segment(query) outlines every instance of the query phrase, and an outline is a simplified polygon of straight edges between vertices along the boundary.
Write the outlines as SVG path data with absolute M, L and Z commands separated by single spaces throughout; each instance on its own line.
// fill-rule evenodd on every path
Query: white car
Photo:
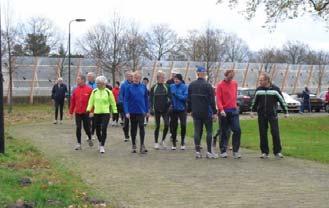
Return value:
M 288 106 L 288 111 L 297 112 L 297 114 L 300 110 L 301 103 L 293 98 L 293 97 L 284 92 L 282 92 L 283 97 Z M 278 110 L 281 111 L 282 111 L 282 109 L 279 103 L 278 104 Z

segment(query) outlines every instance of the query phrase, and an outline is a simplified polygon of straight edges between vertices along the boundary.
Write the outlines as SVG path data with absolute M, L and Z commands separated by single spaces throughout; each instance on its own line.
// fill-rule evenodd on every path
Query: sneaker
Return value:
M 129 137 L 125 137 L 124 140 L 124 142 L 129 142 Z
M 171 150 L 176 150 L 177 149 L 174 145 L 173 147 L 172 145 Z
M 241 158 L 241 154 L 238 152 L 233 152 L 233 158 L 236 159 L 240 159 Z
M 166 145 L 165 141 L 161 141 L 160 144 L 160 146 L 163 148 L 161 149 L 166 149 Z
M 54 120 L 53 124 L 57 124 L 57 120 Z
M 159 150 L 160 146 L 159 143 L 155 143 L 154 145 L 154 149 Z
M 105 151 L 104 146 L 100 146 L 100 152 L 101 154 L 105 153 Z
M 94 135 L 91 136 L 92 140 L 96 140 L 96 136 Z
M 200 152 L 196 152 L 195 155 L 196 160 L 197 159 L 201 159 L 202 157 L 202 156 Z
M 140 154 L 146 154 L 148 152 L 144 145 L 141 145 L 140 150 Z
M 77 143 L 74 149 L 77 150 L 81 150 L 82 148 L 81 149 L 81 144 Z
M 132 151 L 130 152 L 134 153 L 137 153 L 136 149 L 137 149 L 136 145 L 133 145 L 132 147 Z
M 281 159 L 285 157 L 281 154 L 283 153 L 279 153 L 275 154 L 276 159 Z
M 227 152 L 224 152 L 220 154 L 220 157 L 223 158 L 227 158 L 228 156 Z
M 88 141 L 88 144 L 91 148 L 93 145 L 93 143 L 91 139 L 86 140 Z
M 112 122 L 111 125 L 113 128 L 115 126 L 115 122 Z
M 64 121 L 60 120 L 59 124 L 63 124 L 63 122 Z
M 186 149 L 185 145 L 182 145 L 180 148 L 180 150 L 185 150 Z
M 206 158 L 213 159 L 217 159 L 218 157 L 218 155 L 214 153 L 207 152 L 206 154 Z
M 144 126 L 147 126 L 148 122 L 144 122 Z
M 268 159 L 269 157 L 269 155 L 265 153 L 262 153 L 260 157 L 262 159 Z

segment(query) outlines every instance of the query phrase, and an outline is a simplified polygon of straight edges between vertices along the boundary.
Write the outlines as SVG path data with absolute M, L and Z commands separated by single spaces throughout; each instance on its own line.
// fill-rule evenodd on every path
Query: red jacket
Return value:
M 326 94 L 325 101 L 329 102 L 329 90 Z
M 223 80 L 217 85 L 216 92 L 216 97 L 217 107 L 219 111 L 220 112 L 224 110 L 231 109 L 236 109 L 237 107 L 237 91 L 238 85 L 236 81 L 234 80 L 230 81 L 230 82 Z
M 69 113 L 71 114 L 75 113 L 77 114 L 81 114 L 86 113 L 87 106 L 88 104 L 89 98 L 92 92 L 92 87 L 91 89 L 88 85 L 84 85 L 82 86 L 77 86 L 73 92 L 72 96 L 71 97 L 70 108 Z
M 118 99 L 120 88 L 116 87 L 115 86 L 112 90 L 112 92 L 115 98 L 116 103 L 118 103 Z

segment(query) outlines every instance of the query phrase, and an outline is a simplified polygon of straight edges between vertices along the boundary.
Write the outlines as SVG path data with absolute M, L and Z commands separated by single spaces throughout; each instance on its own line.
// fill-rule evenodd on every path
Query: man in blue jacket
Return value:
M 181 74 L 176 74 L 174 78 L 174 84 L 170 84 L 171 100 L 172 109 L 171 126 L 172 131 L 173 143 L 172 150 L 176 150 L 176 139 L 177 135 L 178 119 L 180 120 L 181 136 L 181 145 L 180 149 L 185 151 L 185 146 L 186 124 L 187 117 L 186 108 L 186 102 L 188 94 L 188 90 L 186 85 L 183 82 L 183 78 Z
M 137 146 L 136 145 L 136 141 L 137 129 L 139 126 L 140 142 L 140 153 L 143 154 L 147 153 L 147 149 L 146 149 L 144 144 L 145 132 L 144 122 L 145 116 L 149 116 L 148 111 L 149 107 L 148 98 L 148 94 L 146 86 L 140 82 L 141 80 L 141 75 L 138 71 L 133 74 L 133 83 L 128 86 L 125 91 L 124 101 L 124 105 L 123 105 L 126 118 L 130 119 L 131 125 L 132 152 L 132 153 L 136 153 Z
M 121 83 L 120 88 L 118 102 L 118 106 L 119 108 L 123 108 L 124 98 L 125 100 L 125 94 L 126 90 L 131 83 L 132 83 L 133 79 L 133 75 L 131 71 L 127 71 L 126 73 L 125 71 L 125 76 L 126 80 Z M 129 119 L 124 116 L 126 115 L 122 115 L 124 119 L 123 129 L 124 135 L 124 141 L 127 142 L 129 141 Z M 120 112 L 123 114 L 124 114 L 124 112 Z

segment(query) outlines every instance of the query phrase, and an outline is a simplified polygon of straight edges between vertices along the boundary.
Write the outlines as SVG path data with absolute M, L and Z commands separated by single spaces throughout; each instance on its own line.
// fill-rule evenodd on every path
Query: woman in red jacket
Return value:
M 114 88 L 113 87 L 112 92 L 114 96 L 117 106 L 117 109 L 118 107 L 118 98 L 120 90 L 120 82 L 116 81 Z M 118 109 L 118 112 L 119 113 L 114 113 L 113 116 L 112 126 L 118 126 L 119 114 L 120 109 Z

